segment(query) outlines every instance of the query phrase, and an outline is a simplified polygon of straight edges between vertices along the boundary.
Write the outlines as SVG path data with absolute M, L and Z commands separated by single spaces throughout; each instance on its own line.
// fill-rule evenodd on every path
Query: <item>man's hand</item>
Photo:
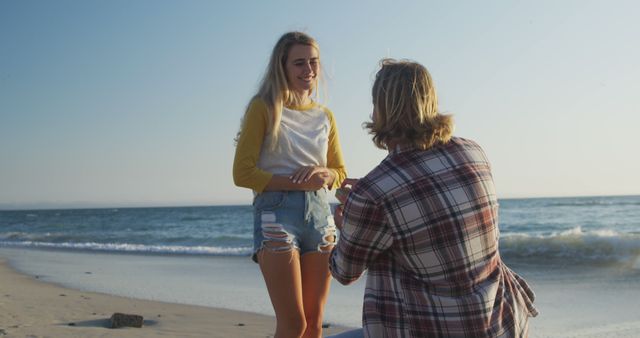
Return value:
M 336 208 L 334 212 L 334 221 L 338 229 L 342 230 L 344 220 L 344 216 L 343 212 L 344 210 L 344 206 L 353 187 L 358 181 L 358 179 L 348 178 L 343 181 L 343 182 L 340 188 L 337 189 L 335 193 L 336 198 L 339 200 L 340 204 Z
M 345 205 L 341 204 L 336 207 L 333 215 L 334 219 L 334 222 L 338 230 L 342 231 L 343 223 L 344 219 L 343 210 L 344 206 Z
M 346 201 L 350 192 L 351 192 L 352 188 L 358 181 L 358 179 L 348 178 L 343 181 L 343 182 L 340 188 L 336 189 L 335 196 L 339 201 L 343 205 Z

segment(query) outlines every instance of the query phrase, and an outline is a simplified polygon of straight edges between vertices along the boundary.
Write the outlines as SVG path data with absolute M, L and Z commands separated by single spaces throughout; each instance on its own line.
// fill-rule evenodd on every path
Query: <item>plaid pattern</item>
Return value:
M 489 164 L 483 151 L 475 142 L 455 137 L 448 143 L 425 151 L 409 148 L 397 148 L 353 188 L 345 205 L 345 219 L 339 242 L 332 254 L 330 264 L 333 276 L 344 285 L 356 280 L 368 269 L 363 308 L 364 337 L 521 337 L 527 334 L 528 317 L 538 315 L 533 305 L 534 295 L 525 281 L 502 263 L 498 250 L 498 205 Z

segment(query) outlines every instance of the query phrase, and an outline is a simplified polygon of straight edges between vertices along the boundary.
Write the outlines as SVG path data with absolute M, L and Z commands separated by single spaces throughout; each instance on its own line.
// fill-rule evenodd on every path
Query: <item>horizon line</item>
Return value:
M 106 202 L 88 203 L 64 202 L 59 203 L 45 202 L 38 202 L 34 203 L 19 203 L 15 204 L 5 203 L 0 203 L 0 211 L 36 211 L 59 210 L 110 209 L 124 209 L 147 208 L 186 208 L 209 207 L 226 207 L 251 206 L 251 202 L 245 202 L 240 204 L 218 203 L 208 203 L 202 202 L 192 203 L 177 203 L 173 204 L 165 203 L 159 203 L 135 202 L 127 204 L 110 203 Z M 498 198 L 498 200 L 514 200 L 537 199 L 551 199 L 555 198 L 559 199 L 568 198 L 623 197 L 633 197 L 640 196 L 640 194 L 613 194 L 609 195 L 584 195 L 562 196 L 546 196 L 524 197 L 506 197 Z

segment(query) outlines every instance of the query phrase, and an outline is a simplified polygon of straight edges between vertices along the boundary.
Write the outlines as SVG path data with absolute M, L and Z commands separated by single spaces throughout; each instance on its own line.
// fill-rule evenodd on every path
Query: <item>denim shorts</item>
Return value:
M 254 208 L 254 247 L 252 259 L 257 263 L 257 252 L 264 248 L 273 251 L 288 251 L 292 249 L 298 249 L 301 255 L 312 252 L 328 252 L 332 249 L 330 245 L 335 243 L 336 228 L 328 200 L 328 192 L 325 188 L 315 191 L 271 191 L 261 193 L 255 196 L 253 204 Z M 268 246 L 269 242 L 290 244 L 285 246 L 279 245 Z

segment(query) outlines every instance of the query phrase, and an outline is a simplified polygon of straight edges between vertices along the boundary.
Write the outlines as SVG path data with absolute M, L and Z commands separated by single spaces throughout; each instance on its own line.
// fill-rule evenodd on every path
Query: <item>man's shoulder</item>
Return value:
M 402 169 L 388 156 L 383 160 L 359 181 L 357 186 L 361 193 L 368 195 L 371 199 L 378 200 L 382 200 L 387 195 L 398 189 L 400 189 L 402 185 L 400 177 L 403 176 L 401 172 Z

